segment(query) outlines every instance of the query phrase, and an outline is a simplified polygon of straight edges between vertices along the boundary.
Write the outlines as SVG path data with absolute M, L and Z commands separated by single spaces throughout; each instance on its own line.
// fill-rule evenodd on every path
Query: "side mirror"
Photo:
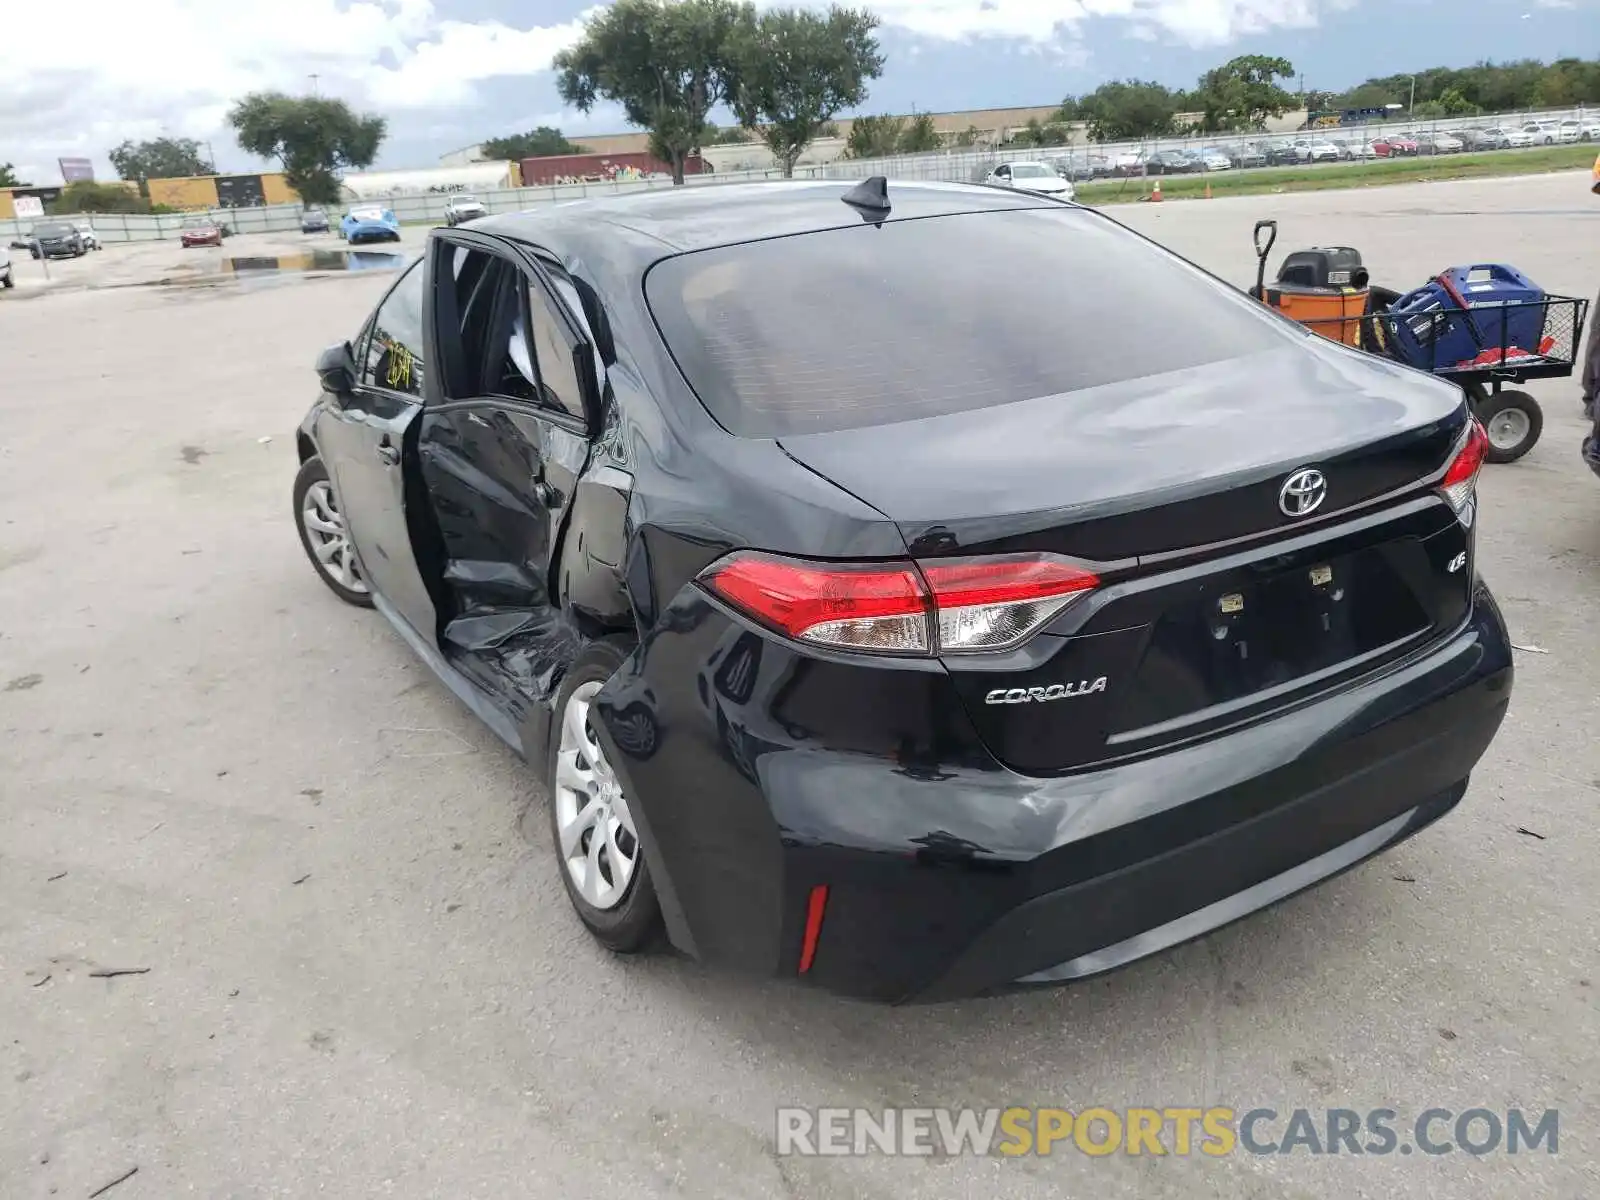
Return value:
M 347 395 L 353 390 L 356 380 L 356 367 L 352 347 L 348 341 L 326 348 L 319 356 L 315 368 L 324 391 L 335 396 Z

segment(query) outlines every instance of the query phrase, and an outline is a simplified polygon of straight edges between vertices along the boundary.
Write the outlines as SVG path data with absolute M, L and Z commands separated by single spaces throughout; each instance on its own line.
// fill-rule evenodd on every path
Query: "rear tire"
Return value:
M 1489 463 L 1502 464 L 1513 462 L 1524 456 L 1537 442 L 1542 434 L 1543 418 L 1542 409 L 1536 400 L 1525 392 L 1507 390 L 1475 402 L 1474 411 L 1489 433 L 1489 448 L 1485 458 Z
M 581 653 L 558 690 L 545 777 L 552 851 L 561 880 L 576 914 L 595 939 L 616 954 L 640 953 L 658 939 L 663 927 L 659 903 L 623 789 L 592 729 L 600 718 L 591 706 L 593 696 L 627 658 L 630 649 L 620 640 L 595 641 Z M 600 815 L 584 825 L 582 815 L 598 802 Z M 604 836 L 603 850 L 594 850 L 594 840 Z M 611 846 L 620 848 L 616 863 L 612 861 Z M 602 872 L 600 854 L 605 854 L 606 869 Z M 575 867 L 569 859 L 585 860 Z

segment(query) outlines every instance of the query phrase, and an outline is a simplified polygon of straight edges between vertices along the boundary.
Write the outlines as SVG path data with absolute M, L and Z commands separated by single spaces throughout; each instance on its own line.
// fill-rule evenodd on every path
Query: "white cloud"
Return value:
M 950 40 L 988 36 L 1043 42 L 1075 33 L 1091 18 L 1122 19 L 1194 46 L 1220 45 L 1244 35 L 1275 29 L 1314 27 L 1322 13 L 1353 6 L 1356 0 L 877 0 L 869 5 L 887 24 L 929 37 Z
M 258 4 L 201 0 L 79 0 L 71 6 L 73 38 L 0 38 L 0 160 L 16 162 L 24 176 L 40 183 L 56 178 L 55 159 L 63 155 L 92 157 L 107 172 L 106 151 L 126 138 L 191 137 L 214 144 L 223 165 L 244 165 L 222 120 L 232 99 L 256 89 L 308 90 L 315 74 L 318 90 L 390 116 L 391 140 L 434 136 L 456 126 L 464 141 L 487 131 L 520 127 L 505 114 L 484 111 L 477 86 L 488 79 L 545 73 L 554 54 L 578 38 L 583 19 L 521 29 L 496 21 L 467 22 L 451 17 L 451 0 L 271 0 Z M 1358 0 L 864 0 L 891 27 L 940 41 L 995 36 L 1081 63 L 1084 26 L 1095 18 L 1114 21 L 1121 32 L 1208 47 L 1272 28 L 1312 26 L 1324 14 Z M 573 130 L 616 126 L 618 114 L 608 108 L 587 119 L 567 112 L 558 123 Z M 550 101 L 529 96 L 541 108 Z
M 406 123 L 408 111 L 473 105 L 477 83 L 504 75 L 528 76 L 548 69 L 552 56 L 579 36 L 582 18 L 554 26 L 517 29 L 498 22 L 467 23 L 442 17 L 431 0 L 274 0 L 265 4 L 227 4 L 212 0 L 87 0 L 75 5 L 72 39 L 0 39 L 0 161 L 14 161 L 25 176 L 41 182 L 54 178 L 58 155 L 89 155 L 105 167 L 105 152 L 125 138 L 141 139 L 167 134 L 215 141 L 225 161 L 233 145 L 222 120 L 232 99 L 250 90 L 273 88 L 296 92 L 316 89 L 391 115 L 391 130 Z

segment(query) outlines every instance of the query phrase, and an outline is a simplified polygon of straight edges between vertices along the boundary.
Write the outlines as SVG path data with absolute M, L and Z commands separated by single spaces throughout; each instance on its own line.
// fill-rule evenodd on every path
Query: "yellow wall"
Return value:
M 0 189 L 0 220 L 8 220 L 15 218 L 15 210 L 10 189 Z
M 180 209 L 209 208 L 218 206 L 219 199 L 214 176 L 165 179 L 152 179 L 148 181 L 149 197 L 152 204 L 160 204 Z
M 269 205 L 298 203 L 300 198 L 297 192 L 289 186 L 282 173 L 262 173 L 261 178 L 265 202 Z

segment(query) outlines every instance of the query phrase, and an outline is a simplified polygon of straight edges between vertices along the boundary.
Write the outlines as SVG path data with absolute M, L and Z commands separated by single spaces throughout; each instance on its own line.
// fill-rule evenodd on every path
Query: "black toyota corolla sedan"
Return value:
M 690 956 L 880 1000 L 934 999 L 1086 977 L 1205 933 L 1359 863 L 1450 812 L 1505 715 L 1513 678 L 1507 631 L 1474 563 L 1475 483 L 1487 442 L 1456 387 L 1312 335 L 1097 212 L 1018 190 L 872 181 L 710 185 L 559 206 L 436 231 L 359 331 L 318 362 L 323 392 L 301 428 L 294 508 L 305 548 L 324 582 L 347 602 L 376 606 L 451 690 L 531 766 L 545 787 L 556 864 L 578 916 L 603 944 L 622 953 L 647 946 L 659 930 Z

